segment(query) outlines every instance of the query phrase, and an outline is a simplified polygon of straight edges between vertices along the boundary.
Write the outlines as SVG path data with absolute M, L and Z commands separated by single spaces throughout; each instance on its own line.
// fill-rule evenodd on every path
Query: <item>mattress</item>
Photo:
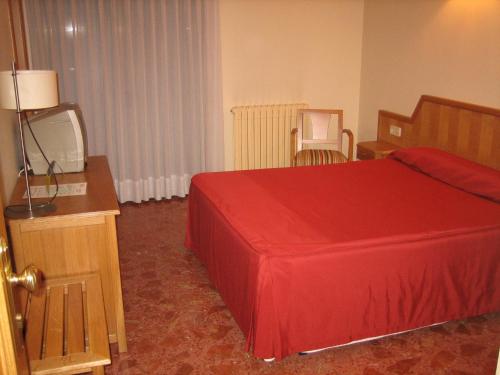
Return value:
M 498 171 L 489 170 L 484 195 L 475 176 L 451 175 L 459 184 L 452 185 L 434 161 L 428 163 L 432 174 L 414 163 L 394 158 L 334 165 L 200 174 L 193 178 L 190 190 L 186 246 L 194 251 L 206 266 L 210 277 L 247 339 L 247 348 L 260 358 L 280 358 L 293 353 L 343 344 L 351 341 L 403 331 L 441 322 L 500 310 L 500 204 L 487 195 L 497 188 Z

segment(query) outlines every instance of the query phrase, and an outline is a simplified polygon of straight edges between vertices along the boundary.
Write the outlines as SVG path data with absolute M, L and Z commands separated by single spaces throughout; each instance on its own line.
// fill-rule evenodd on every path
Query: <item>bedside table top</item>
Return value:
M 400 148 L 400 147 L 390 143 L 383 141 L 367 141 L 365 142 L 360 142 L 356 145 L 359 147 L 362 147 L 370 150 L 376 153 L 383 153 L 381 154 L 389 153 L 395 150 Z
M 54 203 L 57 209 L 43 218 L 65 215 L 82 215 L 98 213 L 105 214 L 118 215 L 120 212 L 113 181 L 106 156 L 89 156 L 87 162 L 87 166 L 84 172 L 60 174 L 57 175 L 58 183 L 62 184 L 83 182 L 87 182 L 87 193 L 84 195 L 55 197 Z M 24 180 L 21 176 L 18 180 L 11 198 L 10 204 L 27 204 L 27 199 L 23 199 L 22 197 L 26 189 Z M 31 186 L 42 185 L 46 185 L 46 176 L 30 176 L 30 182 Z M 46 202 L 48 198 L 33 199 L 33 203 Z M 53 178 L 51 184 L 54 184 Z M 16 219 L 8 219 L 11 221 Z

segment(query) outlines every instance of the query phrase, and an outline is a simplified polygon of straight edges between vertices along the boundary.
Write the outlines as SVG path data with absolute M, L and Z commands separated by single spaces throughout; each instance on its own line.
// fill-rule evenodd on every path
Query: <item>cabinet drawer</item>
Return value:
M 384 158 L 393 151 L 399 148 L 398 146 L 382 141 L 368 141 L 364 142 L 357 143 L 357 158 L 361 160 L 365 160 L 380 159 Z
M 367 160 L 374 159 L 375 157 L 375 155 L 373 151 L 371 150 L 369 150 L 359 146 L 357 146 L 357 153 L 356 155 L 358 159 L 363 160 Z

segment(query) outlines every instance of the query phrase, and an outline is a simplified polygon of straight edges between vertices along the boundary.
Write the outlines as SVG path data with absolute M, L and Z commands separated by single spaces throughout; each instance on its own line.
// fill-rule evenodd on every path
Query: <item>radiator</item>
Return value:
M 307 108 L 307 104 L 301 103 L 299 104 L 261 105 L 245 106 L 240 106 L 232 108 L 232 112 L 234 117 L 233 121 L 234 147 L 234 169 L 237 170 L 282 167 L 286 167 L 290 166 L 290 135 L 292 128 L 296 127 L 297 109 L 303 108 Z

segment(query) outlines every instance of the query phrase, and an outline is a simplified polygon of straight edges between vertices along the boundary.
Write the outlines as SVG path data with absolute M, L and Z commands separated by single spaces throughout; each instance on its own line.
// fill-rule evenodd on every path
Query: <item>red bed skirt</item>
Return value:
M 208 269 L 209 276 L 247 338 L 248 347 L 259 358 L 281 358 L 292 353 L 347 343 L 354 340 L 393 333 L 437 323 L 500 310 L 500 205 L 456 189 L 415 171 L 394 160 L 380 160 L 331 166 L 201 174 L 193 178 L 189 199 L 189 214 L 186 246 L 196 253 Z

